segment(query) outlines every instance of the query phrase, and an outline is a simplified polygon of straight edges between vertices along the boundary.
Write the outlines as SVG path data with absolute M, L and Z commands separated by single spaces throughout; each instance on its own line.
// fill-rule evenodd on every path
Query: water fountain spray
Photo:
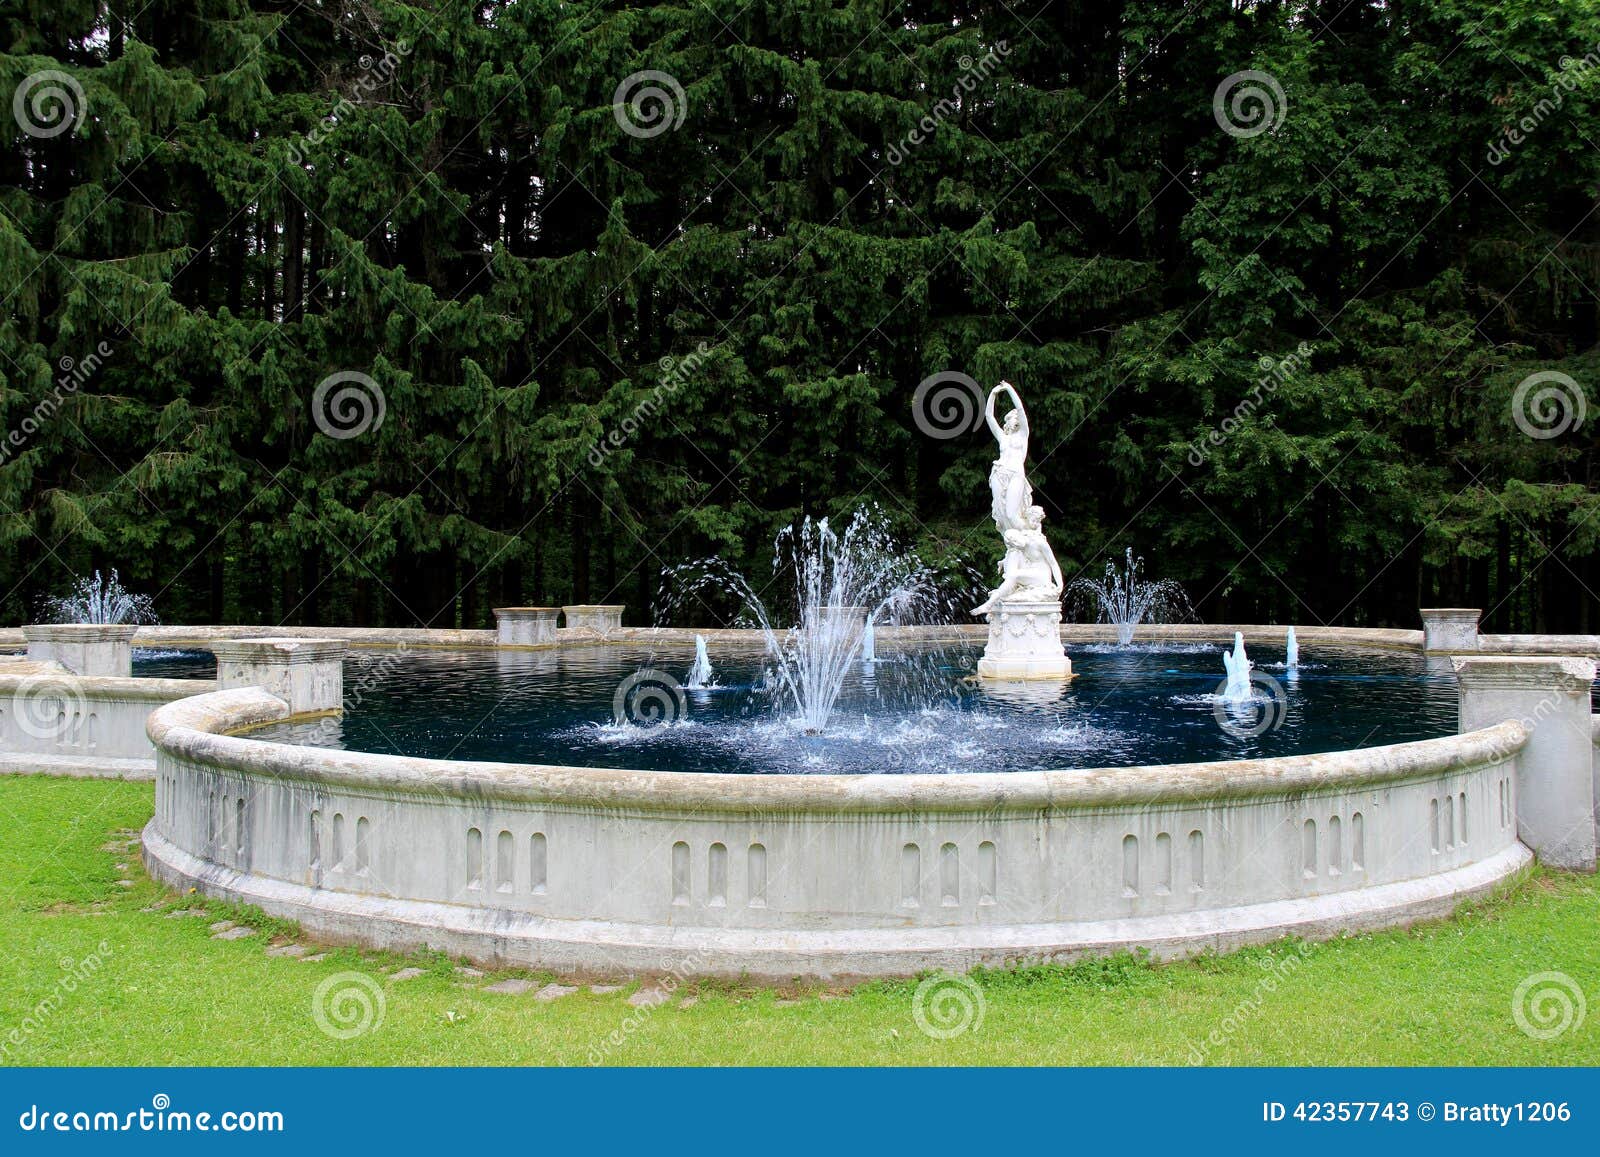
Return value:
M 91 577 L 77 579 L 68 595 L 49 599 L 45 603 L 46 622 L 108 625 L 129 624 L 151 624 L 158 622 L 150 596 L 129 593 L 120 582 L 117 571 L 113 568 L 104 579 L 97 569 Z
M 1126 549 L 1124 564 L 1120 572 L 1114 563 L 1108 562 L 1102 579 L 1077 578 L 1068 586 L 1068 594 L 1080 603 L 1090 598 L 1094 602 L 1099 622 L 1114 624 L 1120 646 L 1131 643 L 1136 625 L 1144 621 L 1150 622 L 1193 619 L 1193 612 L 1181 587 L 1173 580 L 1146 580 L 1143 576 L 1144 561 L 1130 547 Z

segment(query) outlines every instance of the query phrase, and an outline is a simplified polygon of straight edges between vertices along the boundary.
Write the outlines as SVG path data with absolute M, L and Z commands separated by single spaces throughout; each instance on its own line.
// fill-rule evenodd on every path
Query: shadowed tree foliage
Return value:
M 0 95 L 9 97 L 0 164 L 0 603 L 13 623 L 80 572 L 114 565 L 172 621 L 485 625 L 494 604 L 616 600 L 647 622 L 662 567 L 713 552 L 763 572 L 777 527 L 875 501 L 924 555 L 952 568 L 993 565 L 985 478 L 993 446 L 981 423 L 937 430 L 917 404 L 919 382 L 944 371 L 1017 384 L 1033 419 L 1033 481 L 1067 577 L 1138 548 L 1153 574 L 1182 580 L 1206 619 L 1415 625 L 1418 604 L 1482 605 L 1493 628 L 1600 631 L 1595 422 L 1574 423 L 1579 398 L 1599 404 L 1600 8 L 1540 0 L 1281 3 L 1157 0 L 892 3 L 887 0 L 727 0 L 641 5 L 561 0 L 400 3 L 387 0 L 0 0 Z

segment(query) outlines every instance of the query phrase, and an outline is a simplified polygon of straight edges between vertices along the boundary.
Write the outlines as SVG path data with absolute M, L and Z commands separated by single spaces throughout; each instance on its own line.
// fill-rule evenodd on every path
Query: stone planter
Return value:
M 524 646 L 555 643 L 560 607 L 508 607 L 494 609 L 496 620 L 496 643 L 502 646 Z
M 1424 631 L 1424 652 L 1470 653 L 1479 651 L 1479 621 L 1482 611 L 1472 608 L 1425 608 L 1420 610 Z
M 567 605 L 562 607 L 567 630 L 584 631 L 603 637 L 620 630 L 624 605 L 605 605 L 584 604 L 580 605 Z
M 258 686 L 286 702 L 292 715 L 341 710 L 343 697 L 342 664 L 347 649 L 341 641 L 286 638 L 265 638 L 261 639 L 216 641 L 212 647 L 217 660 L 218 686 L 221 690 Z
M 131 624 L 36 624 L 23 627 L 28 657 L 32 661 L 57 663 L 76 675 L 126 677 L 131 675 L 132 640 L 138 628 Z

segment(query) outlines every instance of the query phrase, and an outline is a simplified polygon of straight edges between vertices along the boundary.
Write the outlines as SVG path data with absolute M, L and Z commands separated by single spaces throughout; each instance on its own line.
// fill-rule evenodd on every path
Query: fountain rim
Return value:
M 1326 787 L 1399 782 L 1488 758 L 1505 759 L 1521 751 L 1529 732 L 1513 720 L 1467 734 L 1323 753 L 1179 764 L 1005 772 L 889 773 L 731 776 L 727 774 L 445 759 L 349 751 L 250 739 L 247 730 L 293 718 L 287 704 L 262 689 L 244 688 L 204 693 L 159 707 L 148 719 L 147 732 L 159 755 L 247 774 L 262 774 L 396 796 L 443 796 L 575 807 L 630 808 L 643 811 L 872 813 L 881 811 L 1012 812 L 1046 808 L 1116 807 L 1138 802 L 1286 796 Z

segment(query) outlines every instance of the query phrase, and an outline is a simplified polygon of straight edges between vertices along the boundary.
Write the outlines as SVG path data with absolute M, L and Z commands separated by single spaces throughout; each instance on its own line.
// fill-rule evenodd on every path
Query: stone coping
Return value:
M 132 639 L 140 628 L 132 624 L 30 624 L 20 628 L 25 639 L 78 643 L 106 641 L 122 641 Z
M 292 627 L 254 625 L 188 626 L 138 626 L 132 640 L 133 647 L 210 649 L 215 641 L 269 638 L 335 640 L 353 647 L 402 647 L 422 649 L 490 649 L 500 646 L 495 629 Z M 692 644 L 696 636 L 737 645 L 760 646 L 765 636 L 753 629 L 624 626 L 599 641 L 590 631 L 558 628 L 556 642 L 530 646 L 649 644 Z M 1243 631 L 1247 643 L 1280 643 L 1286 638 L 1287 624 L 1141 624 L 1135 631 L 1133 643 L 1231 643 L 1235 631 Z M 1600 635 L 1481 634 L 1476 654 L 1600 656 Z M 1421 651 L 1424 632 L 1410 629 L 1308 626 L 1294 624 L 1299 643 Z M 875 624 L 876 635 L 881 641 L 968 641 L 978 644 L 986 637 L 987 625 L 976 621 L 933 626 L 900 627 Z M 1063 623 L 1060 632 L 1065 643 L 1116 643 L 1116 627 L 1107 624 Z M 23 628 L 0 628 L 0 648 L 21 650 L 26 642 Z M 560 608 L 499 608 L 503 610 L 547 611 Z
M 1479 653 L 1487 654 L 1600 656 L 1600 635 L 1541 635 L 1535 634 L 1505 635 L 1479 634 Z
M 146 730 L 155 747 L 173 757 L 203 765 L 391 795 L 489 799 L 590 808 L 746 813 L 1013 812 L 1055 808 L 1119 807 L 1142 802 L 1216 800 L 1289 795 L 1327 788 L 1395 782 L 1508 758 L 1523 748 L 1529 732 L 1513 720 L 1464 735 L 1329 753 L 1250 760 L 1029 772 L 783 776 L 752 776 L 444 760 L 335 750 L 253 740 L 234 733 L 289 717 L 284 701 L 253 687 L 195 696 L 160 708 L 151 715 Z
M 163 704 L 202 695 L 217 690 L 217 681 L 212 679 L 171 679 L 95 676 L 81 676 L 62 670 L 42 669 L 44 665 L 28 664 L 36 670 L 17 674 L 8 669 L 11 664 L 0 665 L 0 699 L 19 693 L 35 692 L 50 685 L 61 683 L 85 699 L 115 699 Z
M 1533 688 L 1539 690 L 1559 690 L 1572 694 L 1588 694 L 1596 675 L 1596 664 L 1592 658 L 1580 656 L 1524 656 L 1500 654 L 1469 654 L 1453 655 L 1452 665 L 1458 681 L 1464 685 L 1503 689 Z
M 217 656 L 235 660 L 309 662 L 342 657 L 347 645 L 341 640 L 299 638 L 278 636 L 243 639 L 215 640 L 212 649 Z
M 137 627 L 132 644 L 140 648 L 185 647 L 208 650 L 214 641 L 268 638 L 337 640 L 354 647 L 493 648 L 498 644 L 495 629 L 292 627 L 264 625 L 163 625 Z M 1235 631 L 1243 631 L 1247 642 L 1282 642 L 1288 625 L 1194 624 L 1143 624 L 1135 630 L 1134 642 L 1231 642 Z M 1327 644 L 1421 650 L 1423 635 L 1421 630 L 1308 626 L 1294 625 L 1300 643 Z M 754 629 L 624 626 L 611 632 L 605 643 L 692 643 L 695 637 L 756 645 L 764 639 L 763 632 Z M 983 640 L 988 625 L 976 620 L 970 623 L 905 627 L 874 624 L 879 640 Z M 1062 625 L 1062 638 L 1068 642 L 1116 642 L 1116 627 L 1106 624 L 1072 623 Z M 555 645 L 568 644 L 596 645 L 592 633 L 560 627 Z M 0 647 L 19 649 L 25 644 L 22 628 L 0 628 Z M 1488 636 L 1497 639 L 1587 639 L 1591 636 Z

